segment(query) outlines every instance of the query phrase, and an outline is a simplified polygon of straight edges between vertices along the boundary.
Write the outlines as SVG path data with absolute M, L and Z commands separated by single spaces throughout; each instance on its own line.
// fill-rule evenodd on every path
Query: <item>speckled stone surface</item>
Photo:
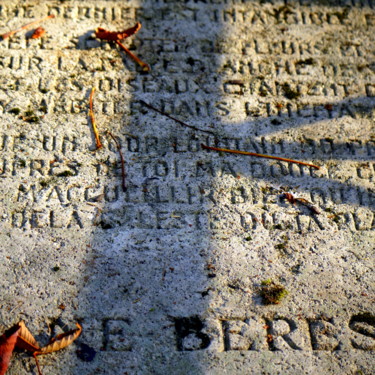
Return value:
M 306 1 L 186 0 L 132 1 L 0 1 L 0 30 L 2 34 L 49 14 L 57 16 L 42 23 L 47 33 L 40 39 L 30 39 L 34 26 L 0 42 L 0 272 L 0 324 L 2 331 L 22 319 L 42 345 L 52 336 L 75 327 L 76 320 L 83 325 L 83 333 L 70 347 L 39 359 L 43 374 L 211 374 L 337 374 L 368 375 L 374 372 L 375 123 L 375 78 L 374 71 L 375 3 L 370 0 Z M 140 21 L 142 30 L 122 42 L 152 67 L 147 74 L 116 45 L 95 39 L 94 31 L 98 27 L 120 32 Z M 205 150 L 201 144 L 294 159 L 321 167 L 316 168 L 286 162 Z M 24 352 L 14 354 L 8 374 L 37 374 L 33 358 Z M 93 100 L 95 117 L 103 147 L 95 152 L 95 140 L 88 111 L 91 88 L 97 88 Z M 283 287 L 285 296 L 268 305 L 262 297 L 266 285 Z M 198 129 L 186 127 L 141 104 L 142 100 Z M 122 185 L 121 159 L 114 141 L 108 132 L 119 142 L 124 159 L 126 192 Z

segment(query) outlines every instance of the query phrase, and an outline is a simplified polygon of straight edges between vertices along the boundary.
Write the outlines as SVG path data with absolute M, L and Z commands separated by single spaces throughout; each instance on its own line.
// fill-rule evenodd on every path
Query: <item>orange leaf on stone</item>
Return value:
M 68 346 L 75 340 L 78 338 L 82 331 L 82 326 L 78 323 L 76 323 L 77 328 L 73 330 L 60 334 L 55 337 L 51 339 L 49 344 L 39 350 L 34 352 L 34 356 L 36 356 L 51 353 L 59 350 L 64 348 Z
M 144 72 L 148 72 L 151 70 L 150 66 L 139 58 L 133 53 L 125 46 L 121 42 L 121 40 L 125 39 L 133 35 L 139 31 L 141 27 L 141 23 L 137 22 L 134 26 L 121 32 L 111 32 L 103 28 L 96 28 L 95 33 L 96 38 L 107 41 L 113 41 L 130 57 L 138 64 L 139 64 Z
M 136 25 L 130 28 L 120 32 L 111 32 L 103 28 L 97 28 L 95 31 L 95 36 L 99 39 L 105 40 L 108 41 L 117 41 L 122 40 L 138 32 L 141 27 L 141 23 L 137 22 Z
M 19 324 L 16 324 L 5 332 L 0 338 L 0 375 L 4 375 L 6 372 L 10 362 L 11 357 L 17 341 L 17 338 L 19 334 L 20 328 Z
M 54 352 L 64 348 L 70 345 L 74 340 L 78 338 L 82 331 L 82 326 L 78 323 L 76 323 L 77 327 L 76 329 L 60 334 L 55 337 L 51 339 L 49 344 L 37 351 L 34 351 L 33 355 L 37 366 L 39 375 L 42 375 L 37 357 L 37 356 Z
M 49 344 L 42 348 L 39 345 L 26 326 L 23 321 L 20 321 L 5 332 L 0 338 L 0 375 L 4 375 L 6 372 L 9 365 L 12 354 L 15 347 L 32 352 L 36 362 L 39 375 L 42 375 L 37 358 L 38 355 L 47 354 L 64 348 L 71 344 L 81 333 L 82 329 L 81 325 L 77 323 L 77 328 L 73 330 L 63 333 L 51 339 Z
M 21 321 L 17 324 L 20 326 L 20 330 L 18 335 L 17 342 L 16 344 L 17 348 L 23 349 L 31 352 L 35 352 L 35 351 L 40 349 L 39 345 L 28 329 L 23 321 Z

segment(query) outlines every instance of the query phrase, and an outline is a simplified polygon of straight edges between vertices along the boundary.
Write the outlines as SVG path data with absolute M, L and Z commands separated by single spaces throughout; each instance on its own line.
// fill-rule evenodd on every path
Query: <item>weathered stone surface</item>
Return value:
M 1 34 L 51 13 L 57 17 L 42 24 L 47 33 L 41 39 L 28 39 L 31 29 L 0 42 L 0 182 L 1 196 L 0 249 L 1 280 L 0 321 L 3 330 L 22 318 L 43 345 L 50 334 L 62 332 L 79 320 L 84 328 L 81 337 L 67 349 L 39 360 L 46 374 L 373 374 L 374 337 L 375 149 L 375 80 L 374 71 L 375 4 L 372 0 L 302 1 L 191 0 L 0 2 Z M 153 68 L 146 75 L 116 45 L 98 41 L 93 34 L 97 27 L 121 31 L 140 20 L 143 29 L 123 42 Z M 283 162 L 202 150 L 201 144 L 287 157 L 319 165 L 320 169 Z M 284 286 L 289 294 L 276 305 L 264 305 L 259 294 L 261 283 L 267 279 Z M 88 110 L 89 95 L 94 86 L 97 90 L 93 102 L 103 148 L 96 151 Z M 17 353 L 8 374 L 26 374 L 36 370 L 33 359 Z M 141 99 L 177 118 L 213 134 L 188 129 L 140 104 Z M 120 157 L 107 129 L 119 140 L 125 159 L 127 192 L 122 190 Z M 310 202 L 320 213 L 281 198 L 287 191 Z

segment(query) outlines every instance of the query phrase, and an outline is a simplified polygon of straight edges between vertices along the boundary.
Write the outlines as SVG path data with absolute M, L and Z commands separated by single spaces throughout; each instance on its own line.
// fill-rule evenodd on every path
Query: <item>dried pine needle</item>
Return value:
M 287 158 L 285 158 L 269 155 L 243 151 L 227 149 L 214 147 L 201 144 L 201 147 L 204 149 L 222 152 L 238 154 L 258 157 L 270 159 L 283 161 L 296 164 L 308 166 L 316 169 L 320 169 L 320 167 L 316 165 L 295 160 Z M 208 133 L 214 135 L 214 133 L 210 131 L 197 128 L 183 122 L 160 110 L 147 103 L 140 99 L 140 103 L 145 106 L 171 119 L 183 126 L 187 127 L 194 130 L 203 132 Z
M 142 100 L 140 100 L 140 103 L 145 106 L 169 118 L 181 125 L 189 128 L 194 130 L 206 133 L 213 135 L 215 135 L 212 131 L 204 130 L 205 129 L 200 129 L 194 126 L 188 124 L 176 118 L 175 118 L 168 114 L 156 108 Z
M 95 138 L 96 145 L 96 149 L 100 149 L 103 146 L 100 140 L 99 133 L 97 128 L 93 110 L 93 98 L 95 90 L 95 88 L 92 88 L 89 101 L 89 105 L 90 109 L 89 110 L 89 114 L 91 121 L 92 126 Z
M 283 161 L 296 164 L 303 165 L 315 168 L 316 169 L 320 169 L 320 167 L 316 165 L 303 162 L 291 159 L 274 156 L 263 154 L 261 154 L 250 152 L 235 150 L 220 148 L 209 146 L 202 144 L 201 143 L 201 147 L 204 149 L 216 151 L 221 152 L 231 153 L 258 157 L 270 159 Z
M 29 23 L 17 29 L 1 35 L 2 39 L 4 40 L 23 30 L 28 28 L 36 24 L 44 21 L 48 19 L 56 17 L 52 14 L 43 18 Z
M 134 54 L 118 40 L 116 40 L 116 44 L 131 58 L 138 64 L 141 66 L 143 72 L 149 72 L 151 69 L 149 65 L 141 60 L 139 57 Z

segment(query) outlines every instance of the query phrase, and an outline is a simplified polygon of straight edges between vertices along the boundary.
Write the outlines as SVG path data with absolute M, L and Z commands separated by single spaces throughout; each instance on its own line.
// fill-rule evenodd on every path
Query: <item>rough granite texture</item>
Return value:
M 57 16 L 42 23 L 47 33 L 40 39 L 29 39 L 33 27 L 0 42 L 0 204 L 0 331 L 23 319 L 41 344 L 45 344 L 52 335 L 74 328 L 76 320 L 84 326 L 82 336 L 66 349 L 40 358 L 43 374 L 146 374 L 297 374 L 373 374 L 375 341 L 374 283 L 375 211 L 375 4 L 373 0 L 299 1 L 193 0 L 125 1 L 0 1 L 0 33 L 4 33 L 51 13 Z M 98 41 L 93 34 L 97 26 L 120 32 L 140 21 L 143 29 L 123 43 L 153 68 L 149 74 L 145 73 L 114 44 Z M 319 170 L 286 162 L 203 150 L 201 144 L 292 158 L 321 166 Z M 8 375 L 37 374 L 32 356 L 20 351 L 13 356 Z M 260 295 L 266 281 L 283 286 L 288 293 L 279 303 L 266 305 Z M 103 148 L 97 151 L 88 112 L 89 94 L 95 86 L 94 110 Z M 187 128 L 141 105 L 141 99 L 177 118 L 212 134 Z M 107 130 L 120 142 L 126 168 L 126 192 L 122 190 L 120 156 Z M 308 206 L 283 199 L 285 192 L 308 201 Z

